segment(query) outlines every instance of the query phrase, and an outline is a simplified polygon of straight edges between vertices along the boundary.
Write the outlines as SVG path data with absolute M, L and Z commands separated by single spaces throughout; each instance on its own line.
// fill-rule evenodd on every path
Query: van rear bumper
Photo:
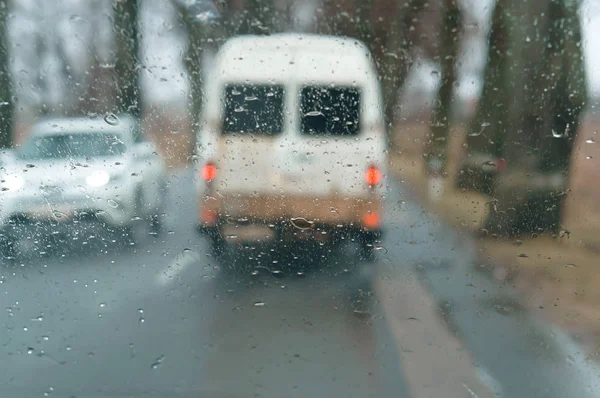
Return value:
M 257 235 L 249 236 L 245 234 L 244 227 L 240 227 L 238 232 L 231 232 L 236 231 L 236 227 L 225 232 L 223 223 L 213 226 L 207 226 L 203 224 L 197 224 L 197 232 L 204 236 L 215 239 L 222 239 L 226 241 L 242 243 L 250 241 L 255 242 L 257 241 L 266 243 L 275 242 L 305 241 L 310 242 L 324 242 L 337 243 L 345 241 L 354 241 L 367 244 L 374 245 L 382 239 L 383 229 L 366 229 L 360 226 L 347 225 L 343 226 L 339 225 L 335 226 L 320 225 L 310 229 L 305 229 L 299 230 L 291 225 L 286 223 L 254 224 L 252 225 L 261 225 L 267 233 Z
M 217 199 L 213 196 L 207 195 L 199 203 L 198 233 L 215 236 L 240 235 L 235 231 L 242 231 L 248 226 L 262 227 L 266 239 L 268 234 L 272 239 L 285 240 L 301 240 L 309 235 L 318 240 L 322 238 L 327 240 L 359 238 L 371 242 L 381 239 L 382 231 L 381 222 L 373 224 L 372 215 L 380 221 L 382 214 L 381 198 L 374 196 L 363 198 L 337 197 L 318 198 L 282 196 L 263 196 L 233 195 Z

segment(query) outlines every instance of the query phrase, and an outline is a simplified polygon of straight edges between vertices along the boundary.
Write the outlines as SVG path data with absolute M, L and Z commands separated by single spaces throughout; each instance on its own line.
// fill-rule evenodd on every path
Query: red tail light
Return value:
M 211 181 L 215 179 L 217 174 L 217 170 L 216 166 L 212 163 L 208 163 L 203 166 L 203 167 L 201 171 L 202 178 L 207 182 Z
M 370 229 L 373 229 L 378 227 L 380 223 L 380 217 L 378 213 L 376 212 L 369 212 L 363 215 L 363 226 Z
M 382 174 L 380 170 L 376 167 L 374 165 L 370 165 L 365 174 L 365 179 L 367 183 L 367 184 L 372 185 L 370 186 L 376 185 L 381 182 L 382 178 Z

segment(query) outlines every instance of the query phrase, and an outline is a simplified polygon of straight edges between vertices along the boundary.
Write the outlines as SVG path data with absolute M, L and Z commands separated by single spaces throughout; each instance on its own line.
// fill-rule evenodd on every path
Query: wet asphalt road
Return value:
M 408 397 L 417 390 L 406 373 L 399 346 L 392 327 L 373 281 L 386 280 L 399 286 L 412 278 L 421 282 L 436 303 L 446 332 L 457 337 L 473 361 L 473 372 L 498 397 L 600 397 L 600 371 L 566 335 L 552 325 L 545 324 L 522 306 L 525 300 L 481 270 L 469 242 L 435 220 L 410 200 L 410 192 L 394 184 L 388 195 L 387 233 L 376 264 L 359 264 L 350 249 L 324 257 L 267 253 L 258 258 L 256 252 L 245 252 L 234 261 L 249 272 L 223 273 L 217 260 L 209 256 L 206 244 L 194 231 L 195 202 L 190 173 L 183 172 L 171 177 L 166 231 L 160 238 L 150 238 L 136 250 L 96 244 L 94 238 L 81 250 L 68 249 L 43 258 L 25 258 L 21 264 L 2 264 L 0 271 L 0 397 L 52 396 L 57 397 L 301 397 Z M 420 314 L 400 314 L 406 322 L 414 322 Z M 466 387 L 460 397 L 474 396 Z M 418 354 L 421 347 L 408 347 Z

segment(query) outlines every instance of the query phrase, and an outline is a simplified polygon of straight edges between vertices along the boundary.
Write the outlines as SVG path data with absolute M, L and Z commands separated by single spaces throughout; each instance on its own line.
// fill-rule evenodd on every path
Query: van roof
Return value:
M 383 118 L 380 85 L 377 72 L 368 48 L 358 40 L 350 38 L 324 35 L 283 33 L 267 36 L 239 36 L 228 40 L 221 48 L 216 57 L 214 66 L 211 70 L 209 79 L 205 80 L 205 106 L 203 110 L 203 120 L 219 120 L 222 113 L 222 104 L 223 86 L 230 84 L 279 84 L 288 87 L 290 95 L 302 85 L 326 85 L 355 86 L 360 89 L 363 120 L 367 123 L 382 123 Z
M 228 40 L 223 48 L 223 52 L 244 53 L 251 51 L 268 51 L 286 49 L 293 51 L 301 50 L 305 52 L 326 53 L 342 53 L 355 52 L 355 54 L 364 56 L 367 49 L 365 45 L 360 41 L 356 39 L 346 37 L 311 34 L 281 33 L 268 36 L 246 35 L 238 36 Z
M 283 33 L 269 36 L 238 36 L 227 41 L 220 51 L 217 57 L 216 73 L 218 78 L 231 81 L 242 81 L 247 79 L 276 81 L 305 80 L 328 81 L 334 83 L 338 80 L 364 79 L 371 77 L 375 73 L 369 51 L 361 41 L 350 38 L 324 35 Z

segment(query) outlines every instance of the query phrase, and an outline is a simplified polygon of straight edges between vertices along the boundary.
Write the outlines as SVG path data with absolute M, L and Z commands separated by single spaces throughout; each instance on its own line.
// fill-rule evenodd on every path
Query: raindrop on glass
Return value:
M 105 115 L 104 120 L 106 123 L 112 126 L 115 126 L 119 124 L 119 120 L 117 116 L 113 113 L 107 113 L 109 114 Z

